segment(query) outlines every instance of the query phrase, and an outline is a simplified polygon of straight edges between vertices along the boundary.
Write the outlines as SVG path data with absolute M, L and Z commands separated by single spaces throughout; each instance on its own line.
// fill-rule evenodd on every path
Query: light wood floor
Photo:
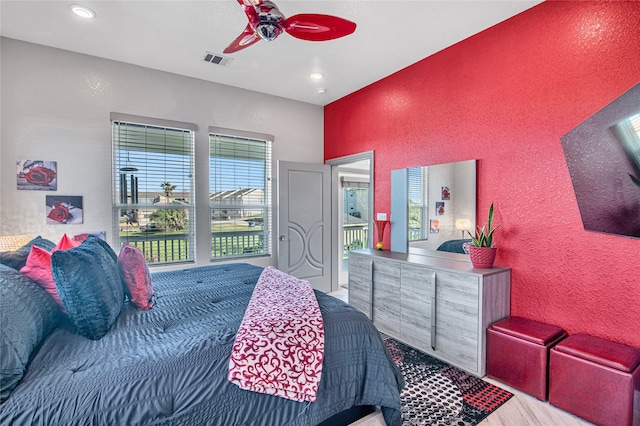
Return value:
M 547 402 L 540 401 L 535 398 L 499 382 L 485 377 L 483 379 L 513 393 L 514 397 L 512 398 L 481 422 L 478 426 L 587 426 L 592 424 L 552 406 Z M 376 412 L 356 422 L 352 426 L 385 426 L 381 413 Z M 347 302 L 347 289 L 341 288 L 339 290 L 329 294 Z
M 513 393 L 513 397 L 484 420 L 478 425 L 485 426 L 509 426 L 513 425 L 524 426 L 584 426 L 592 424 L 583 420 L 564 411 L 552 406 L 547 402 L 540 401 L 533 397 L 512 388 L 495 380 L 485 377 L 483 379 Z

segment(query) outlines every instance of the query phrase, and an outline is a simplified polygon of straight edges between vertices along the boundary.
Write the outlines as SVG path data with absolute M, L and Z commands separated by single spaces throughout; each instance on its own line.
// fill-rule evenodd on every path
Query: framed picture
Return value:
M 57 162 L 53 161 L 31 160 L 16 160 L 17 176 L 17 190 L 36 190 L 57 191 Z
M 444 186 L 441 188 L 442 200 L 450 200 L 450 196 L 451 196 L 449 187 L 448 186 Z
M 440 227 L 440 221 L 436 219 L 431 219 L 430 222 L 430 233 L 439 233 Z
M 83 196 L 48 196 L 46 198 L 46 224 L 79 224 L 83 223 Z
M 436 206 L 435 211 L 436 209 L 435 214 L 436 216 L 445 214 L 445 203 L 443 202 L 436 202 L 435 205 Z

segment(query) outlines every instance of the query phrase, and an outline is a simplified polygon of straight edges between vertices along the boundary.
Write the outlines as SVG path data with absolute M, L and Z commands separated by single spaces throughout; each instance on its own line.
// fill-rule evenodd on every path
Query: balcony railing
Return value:
M 364 248 L 368 246 L 368 227 L 365 225 L 343 225 L 343 259 L 346 259 L 348 256 L 348 252 L 352 250 L 356 250 Z
M 421 239 L 420 238 L 421 232 L 421 228 L 409 227 L 408 230 L 408 237 L 409 241 L 413 241 Z
M 150 264 L 181 262 L 192 260 L 190 241 L 188 234 L 156 234 L 154 235 L 136 235 L 122 236 L 122 241 L 128 241 L 130 245 L 135 246 L 141 250 Z M 211 233 L 212 245 L 211 259 L 220 259 L 231 256 L 254 255 L 264 253 L 264 236 L 261 230 L 254 231 L 236 231 Z M 347 257 L 349 251 L 367 247 L 368 237 L 368 227 L 361 225 L 356 226 L 345 226 L 343 239 L 344 243 L 342 256 Z
M 192 260 L 190 253 L 190 240 L 187 234 L 159 234 L 155 235 L 133 236 L 120 237 L 122 241 L 127 241 L 129 244 L 138 248 L 143 252 L 148 263 L 152 264 L 157 263 L 166 263 Z
M 212 234 L 212 258 L 217 259 L 232 256 L 259 254 L 264 253 L 264 234 L 261 229 L 256 231 L 242 231 L 218 232 Z

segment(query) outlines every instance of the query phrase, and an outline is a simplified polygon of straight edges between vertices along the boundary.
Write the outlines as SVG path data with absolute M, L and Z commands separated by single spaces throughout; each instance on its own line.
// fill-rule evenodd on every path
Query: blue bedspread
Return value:
M 184 425 L 316 425 L 334 414 L 356 405 L 381 405 L 387 424 L 401 424 L 399 391 L 403 378 L 386 350 L 375 327 L 364 315 L 343 302 L 322 293 L 316 292 L 325 325 L 325 355 L 322 378 L 316 402 L 299 402 L 243 390 L 227 381 L 228 361 L 235 335 L 262 268 L 246 264 L 228 264 L 152 274 L 157 303 L 150 311 L 143 311 L 127 306 L 110 332 L 101 339 L 93 341 L 72 333 L 63 327 L 53 332 L 33 358 L 23 379 L 0 409 L 0 424 L 51 425 L 74 424 L 115 425 L 163 424 Z

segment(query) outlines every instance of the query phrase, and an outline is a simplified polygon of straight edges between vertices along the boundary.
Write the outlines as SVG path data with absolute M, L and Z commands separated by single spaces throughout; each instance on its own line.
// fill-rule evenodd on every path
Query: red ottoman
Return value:
M 548 361 L 550 348 L 568 335 L 562 328 L 519 317 L 509 317 L 491 325 L 487 331 L 487 362 L 486 371 L 488 376 L 533 396 L 543 401 L 547 399 L 548 381 Z
M 598 425 L 625 426 L 640 426 L 640 350 L 587 335 L 577 334 L 569 337 L 561 342 L 551 350 L 549 400 L 550 404 Z

